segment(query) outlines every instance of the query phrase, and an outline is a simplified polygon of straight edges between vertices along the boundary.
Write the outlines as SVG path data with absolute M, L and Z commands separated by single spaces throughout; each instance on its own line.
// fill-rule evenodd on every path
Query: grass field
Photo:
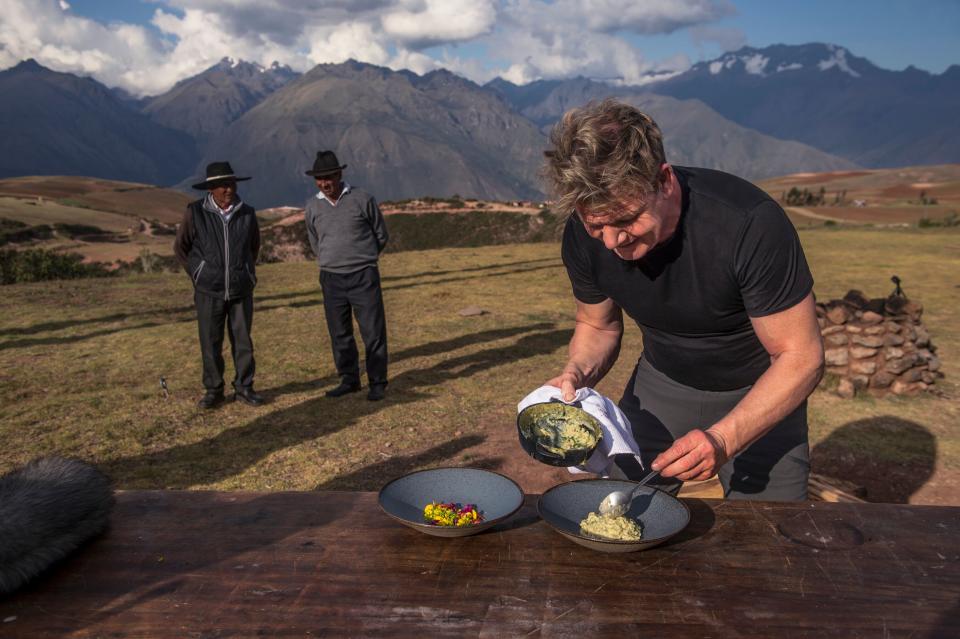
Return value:
M 198 411 L 200 362 L 190 288 L 185 275 L 165 274 L 7 286 L 0 321 L 0 472 L 42 454 L 59 453 L 99 462 L 121 487 L 253 489 L 378 488 L 388 477 L 414 468 L 444 464 L 470 464 L 506 470 L 530 463 L 515 441 L 515 402 L 559 370 L 572 329 L 573 303 L 555 243 L 409 252 L 385 255 L 382 265 L 391 354 L 389 400 L 370 404 L 360 393 L 338 400 L 327 400 L 321 391 L 336 382 L 313 263 L 272 264 L 261 267 L 253 332 L 258 366 L 257 385 L 270 402 L 257 410 L 234 402 L 212 412 Z M 908 230 L 826 229 L 801 231 L 821 299 L 842 296 L 848 288 L 858 288 L 871 297 L 890 293 L 892 273 L 901 276 L 907 294 L 924 303 L 924 317 L 944 365 L 939 397 L 842 400 L 819 390 L 811 400 L 810 418 L 815 469 L 866 484 L 872 498 L 927 503 L 959 503 L 960 437 L 956 379 L 960 378 L 960 334 L 954 314 L 960 306 L 960 233 L 954 229 Z M 598 389 L 617 398 L 642 344 L 638 329 L 628 328 L 621 360 Z M 486 313 L 462 318 L 457 310 L 478 305 Z M 168 382 L 170 398 L 161 394 L 160 376 Z

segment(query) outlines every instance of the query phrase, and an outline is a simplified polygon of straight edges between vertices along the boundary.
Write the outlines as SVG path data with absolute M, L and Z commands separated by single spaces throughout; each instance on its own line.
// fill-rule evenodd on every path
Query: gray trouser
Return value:
M 667 449 L 675 440 L 694 429 L 706 429 L 732 410 L 751 387 L 727 391 L 703 391 L 678 383 L 655 369 L 641 357 L 618 405 L 631 423 L 633 433 L 640 449 L 644 467 L 648 469 L 656 456 Z M 762 437 L 723 466 L 718 473 L 726 498 L 777 501 L 807 500 L 807 483 L 810 469 L 806 409 L 805 401 Z M 612 477 L 638 479 L 645 474 L 632 456 L 618 456 Z M 653 484 L 672 493 L 678 492 L 682 482 L 670 478 Z

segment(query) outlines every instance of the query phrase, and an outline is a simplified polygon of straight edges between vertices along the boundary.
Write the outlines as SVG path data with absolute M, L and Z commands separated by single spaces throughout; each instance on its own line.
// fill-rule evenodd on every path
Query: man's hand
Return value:
M 584 375 L 577 369 L 568 365 L 560 375 L 546 382 L 546 384 L 552 386 L 560 388 L 562 392 L 562 399 L 567 402 L 574 401 L 576 394 L 576 390 L 585 386 Z
M 652 469 L 660 472 L 663 477 L 674 477 L 683 481 L 693 481 L 704 480 L 714 476 L 729 458 L 726 445 L 720 434 L 709 430 L 698 430 L 691 431 L 675 441 L 671 447 L 659 455 L 651 465 Z

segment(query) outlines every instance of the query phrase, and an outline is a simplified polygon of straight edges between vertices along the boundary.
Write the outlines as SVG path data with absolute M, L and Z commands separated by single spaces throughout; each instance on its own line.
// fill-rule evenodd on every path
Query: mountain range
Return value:
M 419 75 L 352 61 L 320 65 L 302 75 L 277 64 L 268 67 L 227 59 L 157 96 L 137 100 L 89 79 L 52 71 L 28 60 L 0 74 L 0 135 L 8 152 L 0 159 L 0 177 L 31 174 L 84 175 L 187 187 L 210 160 L 229 159 L 238 172 L 255 176 L 244 185 L 243 195 L 258 207 L 300 203 L 315 190 L 305 173 L 318 149 L 331 147 L 348 166 L 345 178 L 385 199 L 455 195 L 494 199 L 530 199 L 544 196 L 538 174 L 548 130 L 567 109 L 611 95 L 647 110 L 662 127 L 669 161 L 728 170 L 754 180 L 793 172 L 960 162 L 960 126 L 954 116 L 960 106 L 960 65 L 937 75 L 911 68 L 901 71 L 886 71 L 834 44 L 743 48 L 697 65 L 674 77 L 635 88 L 580 78 L 534 82 L 520 87 L 499 78 L 481 86 L 445 70 Z
M 3 151 L 0 155 L 0 177 L 24 175 L 83 175 L 154 184 L 171 184 L 195 169 L 197 150 L 192 136 L 160 125 L 95 80 L 52 71 L 30 60 L 0 73 L 0 138 L 3 142 Z
M 274 63 L 271 67 L 265 68 L 257 64 L 225 58 L 219 63 L 195 76 L 182 80 L 167 92 L 144 101 L 142 110 L 156 122 L 171 128 L 182 131 L 201 141 L 206 141 L 221 132 L 237 119 L 272 93 L 299 75 L 288 67 Z
M 231 158 L 256 177 L 243 189 L 258 201 L 298 205 L 317 189 L 305 174 L 319 149 L 336 149 L 340 161 L 348 165 L 346 180 L 364 186 L 383 199 L 412 198 L 428 194 L 503 199 L 539 197 L 535 178 L 544 138 L 533 123 L 513 111 L 495 95 L 448 71 L 436 71 L 423 76 L 350 61 L 342 64 L 320 65 L 278 90 L 234 122 L 208 146 L 200 165 L 217 158 Z
M 796 140 L 871 168 L 960 162 L 960 125 L 956 116 L 960 109 L 960 66 L 954 64 L 938 76 L 910 67 L 902 71 L 884 70 L 836 45 L 810 44 L 798 46 L 775 45 L 760 50 L 746 47 L 710 62 L 699 63 L 677 77 L 650 85 L 650 91 L 680 99 L 696 99 L 739 124 L 781 139 Z

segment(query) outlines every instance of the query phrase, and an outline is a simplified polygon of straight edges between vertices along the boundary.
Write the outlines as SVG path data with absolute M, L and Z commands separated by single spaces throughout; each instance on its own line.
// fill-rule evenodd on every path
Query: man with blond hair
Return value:
M 796 231 L 777 202 L 749 182 L 719 171 L 670 165 L 665 158 L 661 132 L 651 118 L 630 105 L 611 99 L 569 111 L 553 130 L 545 170 L 561 211 L 572 211 L 563 234 L 562 255 L 577 303 L 576 319 L 567 362 L 560 375 L 549 381 L 571 400 L 577 388 L 596 385 L 618 359 L 623 331 L 623 311 L 640 326 L 645 347 L 619 403 L 632 425 L 645 468 L 660 471 L 660 487 L 676 492 L 683 481 L 706 479 L 718 474 L 728 499 L 805 500 L 809 470 L 806 400 L 822 376 L 823 353 L 812 293 L 813 282 Z M 612 474 L 635 479 L 645 473 L 632 457 L 620 456 Z

